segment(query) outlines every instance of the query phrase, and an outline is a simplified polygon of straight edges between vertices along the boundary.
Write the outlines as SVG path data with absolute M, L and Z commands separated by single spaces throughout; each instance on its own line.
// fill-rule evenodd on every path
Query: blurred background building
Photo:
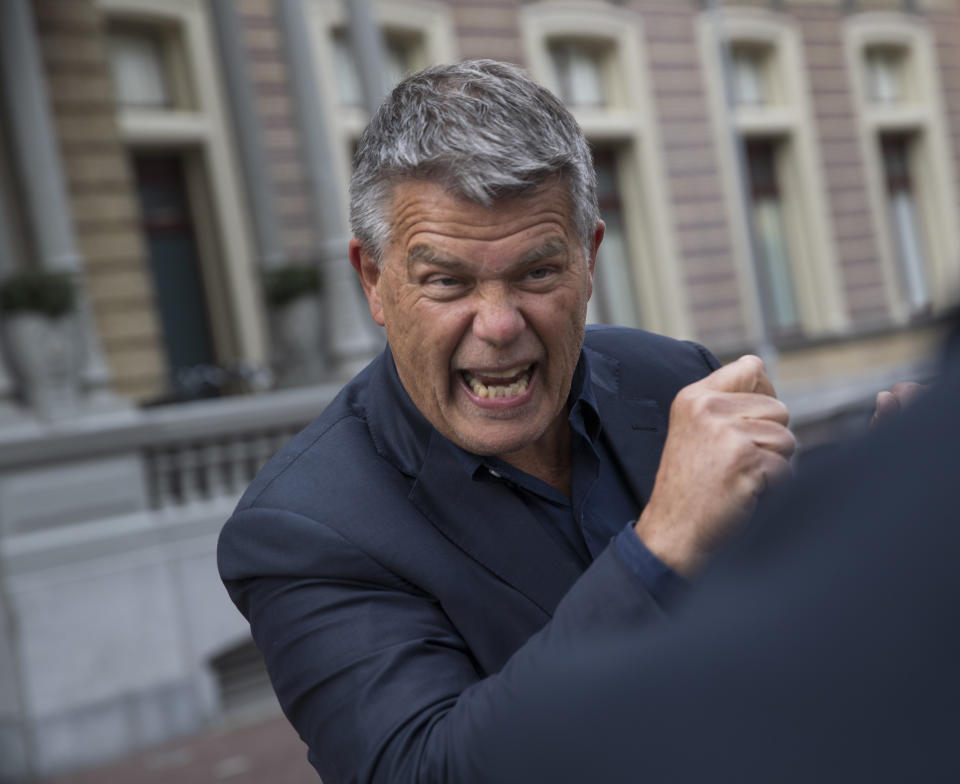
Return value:
M 248 479 L 279 444 L 322 410 L 341 384 L 383 346 L 346 259 L 346 189 L 353 147 L 377 98 L 403 74 L 440 61 L 485 56 L 520 63 L 570 105 L 593 145 L 606 230 L 589 318 L 698 339 L 723 358 L 758 350 L 768 361 L 804 445 L 859 427 L 877 389 L 925 373 L 940 314 L 956 301 L 960 279 L 960 5 L 954 0 L 780 0 L 718 3 L 689 0 L 111 0 L 2 0 L 0 9 L 0 781 L 88 766 L 262 708 L 270 692 L 245 626 L 219 584 L 214 559 L 215 537 Z

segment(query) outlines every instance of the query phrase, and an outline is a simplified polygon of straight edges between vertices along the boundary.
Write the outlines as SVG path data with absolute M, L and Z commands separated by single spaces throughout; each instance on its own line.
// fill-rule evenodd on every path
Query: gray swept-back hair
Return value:
M 359 140 L 350 187 L 350 209 L 353 234 L 380 265 L 391 231 L 390 205 L 394 184 L 414 180 L 436 182 L 458 197 L 489 207 L 499 199 L 524 195 L 556 176 L 567 187 L 574 230 L 589 253 L 598 214 L 595 174 L 588 145 L 574 118 L 558 99 L 517 67 L 490 60 L 475 60 L 428 68 L 401 81 L 379 108 Z

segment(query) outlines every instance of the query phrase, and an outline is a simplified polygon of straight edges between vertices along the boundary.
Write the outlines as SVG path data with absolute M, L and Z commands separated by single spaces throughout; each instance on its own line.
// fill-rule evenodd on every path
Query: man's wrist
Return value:
M 654 600 L 662 606 L 667 606 L 679 594 L 686 590 L 689 584 L 685 578 L 677 573 L 646 547 L 643 541 L 636 535 L 631 522 L 626 525 L 623 530 L 613 541 L 613 546 L 620 558 Z
M 633 526 L 634 532 L 647 550 L 678 575 L 687 580 L 695 578 L 706 566 L 708 558 L 683 536 L 681 526 L 669 524 L 645 511 Z

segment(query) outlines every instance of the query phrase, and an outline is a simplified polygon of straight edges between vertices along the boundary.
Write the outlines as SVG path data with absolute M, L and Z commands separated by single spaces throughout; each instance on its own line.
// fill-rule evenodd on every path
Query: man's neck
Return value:
M 569 424 L 564 416 L 561 426 L 543 436 L 536 442 L 519 451 L 498 456 L 503 460 L 513 466 L 539 479 L 570 498 L 572 491 L 572 461 L 571 448 L 572 438 Z

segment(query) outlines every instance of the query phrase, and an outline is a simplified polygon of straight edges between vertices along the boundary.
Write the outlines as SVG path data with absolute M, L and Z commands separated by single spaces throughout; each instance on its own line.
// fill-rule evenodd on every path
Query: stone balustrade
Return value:
M 332 384 L 71 419 L 47 425 L 0 427 L 0 760 L 0 780 L 49 774 L 112 758 L 202 728 L 223 715 L 222 683 L 214 664 L 230 651 L 250 643 L 245 622 L 228 599 L 217 574 L 215 554 L 218 531 L 257 469 L 293 434 L 323 410 L 338 389 Z

